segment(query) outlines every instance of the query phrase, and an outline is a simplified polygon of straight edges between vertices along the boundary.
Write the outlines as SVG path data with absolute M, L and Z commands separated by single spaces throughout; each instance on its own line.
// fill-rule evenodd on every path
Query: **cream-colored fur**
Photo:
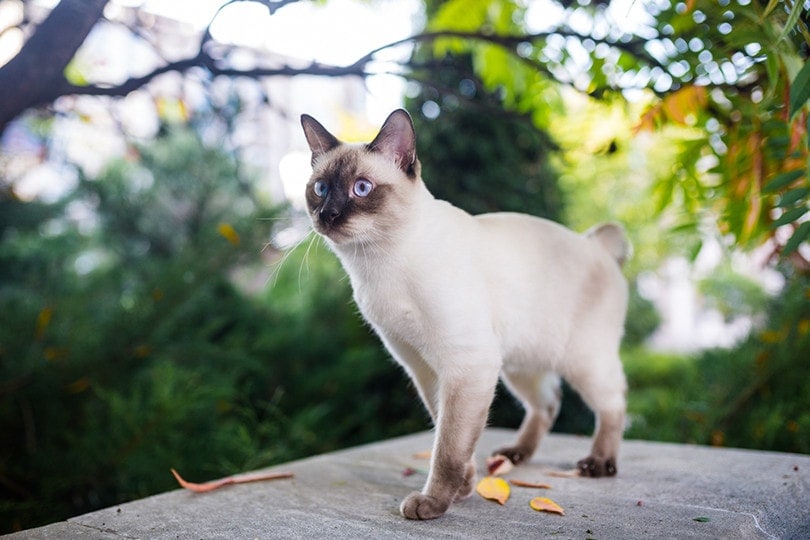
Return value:
M 411 179 L 403 172 L 402 151 L 409 144 L 394 137 L 406 130 L 402 111 L 395 111 L 383 127 L 390 145 L 372 149 L 342 144 L 323 149 L 319 125 L 307 117 L 302 121 L 313 151 L 313 182 L 329 161 L 341 153 L 354 153 L 359 176 L 373 180 L 375 188 L 393 186 L 383 213 L 349 215 L 340 231 L 327 230 L 319 221 L 317 205 L 311 204 L 313 223 L 339 257 L 350 278 L 357 306 L 391 353 L 412 378 L 437 428 L 430 473 L 422 493 L 412 493 L 402 502 L 401 511 L 407 518 L 426 519 L 442 516 L 452 502 L 472 494 L 474 483 L 473 451 L 485 423 L 499 375 L 528 409 L 515 446 L 499 450 L 517 463 L 529 459 L 556 416 L 560 403 L 559 376 L 565 377 L 597 415 L 597 428 L 591 455 L 579 463 L 583 475 L 615 474 L 615 464 L 624 421 L 626 383 L 618 354 L 627 304 L 627 286 L 619 265 L 630 250 L 620 226 L 607 223 L 582 236 L 552 222 L 527 215 L 502 213 L 473 216 L 432 196 L 417 173 Z

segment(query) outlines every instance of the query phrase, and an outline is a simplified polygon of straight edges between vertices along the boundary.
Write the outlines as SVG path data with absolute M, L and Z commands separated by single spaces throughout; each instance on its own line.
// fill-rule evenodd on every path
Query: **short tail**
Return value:
M 587 231 L 584 235 L 597 241 L 617 262 L 621 267 L 632 255 L 632 247 L 622 226 L 616 223 L 604 223 L 595 226 Z

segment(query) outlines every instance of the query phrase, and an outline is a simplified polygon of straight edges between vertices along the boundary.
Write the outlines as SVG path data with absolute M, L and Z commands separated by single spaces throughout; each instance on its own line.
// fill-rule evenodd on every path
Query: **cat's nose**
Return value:
M 320 210 L 319 214 L 320 220 L 330 225 L 341 215 L 341 211 L 335 207 L 325 207 Z

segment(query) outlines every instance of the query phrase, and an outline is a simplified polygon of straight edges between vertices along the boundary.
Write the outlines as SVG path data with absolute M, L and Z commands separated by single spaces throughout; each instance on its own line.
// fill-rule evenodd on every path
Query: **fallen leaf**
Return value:
M 556 513 L 560 515 L 565 515 L 563 508 L 549 498 L 539 497 L 535 497 L 530 501 L 530 505 L 534 510 L 548 512 L 552 513 Z
M 211 491 L 227 485 L 271 480 L 287 478 L 292 478 L 295 474 L 291 472 L 279 472 L 257 473 L 228 477 L 203 483 L 197 483 L 189 482 L 183 479 L 174 468 L 170 469 L 180 486 L 193 492 L 200 493 Z
M 519 487 L 533 488 L 542 489 L 551 489 L 550 485 L 544 483 L 534 482 L 525 481 L 517 479 L 510 479 L 509 482 L 513 485 Z
M 711 520 L 711 518 L 707 517 L 697 517 L 693 518 L 693 521 L 700 522 L 710 522 Z
M 504 505 L 509 498 L 511 489 L 509 485 L 504 479 L 499 477 L 488 476 L 481 479 L 476 486 L 477 493 L 485 499 L 497 501 L 499 504 Z
M 507 473 L 512 470 L 514 466 L 511 460 L 506 456 L 498 454 L 498 455 L 491 456 L 486 459 L 488 474 L 492 476 L 502 475 Z
M 415 453 L 411 456 L 415 459 L 421 459 L 428 460 L 430 459 L 432 454 L 431 450 L 425 450 L 427 451 L 423 451 Z
M 564 471 L 550 470 L 545 470 L 544 473 L 549 476 L 563 478 L 577 478 L 581 476 L 579 469 L 573 469 Z

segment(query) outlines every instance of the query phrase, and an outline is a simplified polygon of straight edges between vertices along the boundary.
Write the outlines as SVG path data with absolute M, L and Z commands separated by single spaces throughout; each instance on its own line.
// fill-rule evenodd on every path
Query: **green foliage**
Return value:
M 653 303 L 640 295 L 635 283 L 631 283 L 628 305 L 628 311 L 625 323 L 625 332 L 623 340 L 623 347 L 628 348 L 640 346 L 644 344 L 645 340 L 651 336 L 661 323 L 661 318 Z
M 725 263 L 715 270 L 698 284 L 698 289 L 710 307 L 716 309 L 724 316 L 727 321 L 737 316 L 745 316 L 754 317 L 761 314 L 762 306 L 766 306 L 768 298 L 766 294 L 757 283 L 733 271 L 729 264 Z
M 422 82 L 405 104 L 413 112 L 423 178 L 434 195 L 474 214 L 497 211 L 515 211 L 559 219 L 562 202 L 557 183 L 557 174 L 550 165 L 550 155 L 556 148 L 544 129 L 537 129 L 528 113 L 514 113 L 514 97 L 493 79 L 514 77 L 509 71 L 514 59 L 505 54 L 503 66 L 491 56 L 505 52 L 484 44 L 469 51 L 464 41 L 457 43 L 452 39 L 441 39 L 432 47 L 422 46 L 414 52 L 414 68 L 411 77 Z M 492 32 L 508 33 L 514 19 L 526 10 L 508 0 L 477 0 L 473 2 L 425 2 L 429 17 L 428 30 L 443 31 L 448 25 L 469 31 L 484 25 Z M 487 58 L 485 65 L 500 66 L 501 74 L 475 68 L 481 54 Z M 543 93 L 536 87 L 531 95 L 538 97 Z M 482 80 L 482 75 L 493 80 Z
M 731 233 L 741 247 L 750 247 L 770 238 L 800 266 L 808 264 L 798 247 L 810 237 L 810 226 L 805 225 L 808 208 L 807 80 L 810 75 L 806 62 L 810 38 L 803 2 L 707 2 L 635 3 L 627 9 L 648 11 L 648 19 L 631 27 L 615 25 L 615 11 L 606 2 L 558 2 L 542 32 L 529 28 L 529 10 L 524 2 L 450 0 L 435 6 L 428 28 L 439 36 L 434 43 L 434 53 L 458 56 L 469 53 L 474 71 L 488 91 L 499 92 L 507 108 L 529 116 L 540 129 L 553 129 L 561 112 L 560 82 L 599 100 L 645 96 L 651 98 L 646 111 L 637 118 L 636 132 L 667 136 L 661 143 L 674 151 L 671 168 L 656 175 L 655 197 L 659 210 L 674 209 L 681 216 L 667 225 L 674 230 L 691 232 L 690 226 L 709 219 L 718 222 L 723 233 Z M 796 175 L 791 182 L 780 183 L 786 174 Z M 578 140 L 580 146 L 588 146 L 588 140 Z M 788 234 L 774 232 L 781 226 Z
M 735 348 L 708 351 L 695 358 L 684 358 L 650 354 L 640 350 L 631 351 L 625 357 L 625 365 L 630 386 L 629 405 L 631 424 L 628 437 L 810 453 L 810 380 L 803 376 L 806 359 L 810 357 L 810 280 L 806 277 L 796 277 L 781 295 L 770 303 L 768 325 Z
M 554 147 L 547 135 L 535 128 L 527 118 L 514 115 L 505 111 L 496 96 L 486 94 L 479 83 L 463 75 L 463 70 L 457 62 L 453 67 L 448 66 L 430 77 L 434 82 L 422 86 L 419 94 L 410 101 L 409 107 L 422 113 L 414 116 L 419 157 L 423 168 L 422 175 L 429 188 L 436 197 L 450 202 L 474 214 L 497 211 L 516 211 L 553 218 L 560 216 L 561 197 L 556 184 L 556 175 L 550 165 L 549 156 Z M 437 86 L 457 88 L 457 95 L 441 97 Z M 434 111 L 429 118 L 424 111 Z

